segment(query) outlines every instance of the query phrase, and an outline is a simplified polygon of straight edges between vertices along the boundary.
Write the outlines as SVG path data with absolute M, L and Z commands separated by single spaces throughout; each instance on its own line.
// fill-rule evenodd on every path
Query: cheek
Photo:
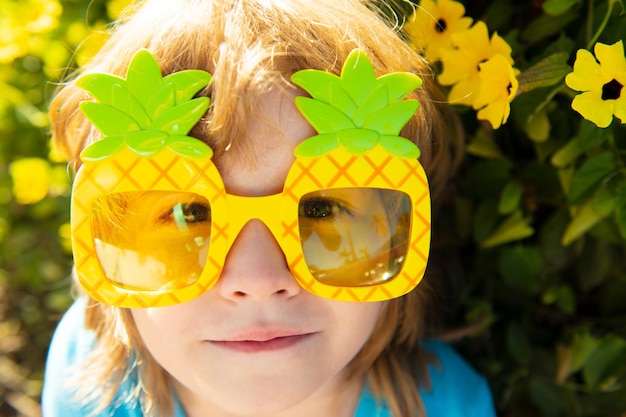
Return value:
M 345 345 L 358 352 L 370 337 L 380 316 L 382 308 L 382 303 L 342 303 L 341 307 L 336 310 L 338 339 Z
M 148 350 L 151 354 L 157 358 L 162 357 L 167 357 L 184 349 L 185 340 L 188 340 L 193 328 L 190 324 L 194 321 L 188 319 L 188 315 L 177 306 L 167 307 L 144 309 L 132 309 L 132 315 L 139 334 Z

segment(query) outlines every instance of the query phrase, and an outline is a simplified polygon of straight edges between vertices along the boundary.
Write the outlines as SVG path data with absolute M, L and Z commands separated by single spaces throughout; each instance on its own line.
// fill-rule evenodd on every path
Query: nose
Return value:
M 215 286 L 221 296 L 232 301 L 257 300 L 264 300 L 281 297 L 287 299 L 300 293 L 301 288 L 290 272 L 283 252 L 273 235 L 266 225 L 258 219 L 253 219 L 243 227 L 232 246 L 226 258 L 220 278 Z

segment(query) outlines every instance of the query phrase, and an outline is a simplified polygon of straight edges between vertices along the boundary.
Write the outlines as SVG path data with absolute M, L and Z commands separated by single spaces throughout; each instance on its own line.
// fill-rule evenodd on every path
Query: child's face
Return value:
M 346 383 L 344 369 L 368 340 L 380 313 L 382 303 L 353 303 L 334 301 L 313 295 L 302 289 L 291 275 L 280 247 L 264 224 L 255 219 L 244 227 L 230 251 L 218 283 L 208 292 L 189 302 L 169 307 L 132 310 L 133 316 L 141 337 L 151 354 L 174 379 L 177 392 L 189 414 L 220 415 L 278 415 L 282 411 L 304 417 L 318 406 L 328 407 L 326 415 L 338 415 L 337 407 L 345 407 L 347 393 L 351 393 L 350 402 L 360 387 L 360 380 Z M 258 162 L 250 166 L 248 157 L 227 153 L 217 163 L 229 193 L 250 196 L 272 195 L 281 191 L 288 170 L 294 160 L 293 149 L 299 142 L 316 134 L 310 125 L 300 116 L 293 103 L 293 96 L 269 93 L 264 98 L 261 119 L 269 119 L 269 125 L 251 120 L 249 139 Z M 281 127 L 278 133 L 272 126 Z

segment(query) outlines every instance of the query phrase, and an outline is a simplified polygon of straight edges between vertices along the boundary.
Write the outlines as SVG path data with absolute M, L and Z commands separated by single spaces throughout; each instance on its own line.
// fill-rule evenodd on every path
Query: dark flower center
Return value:
M 436 22 L 435 29 L 438 33 L 442 33 L 446 30 L 447 26 L 446 22 L 444 19 L 440 19 Z
M 603 85 L 602 90 L 602 97 L 601 95 L 602 100 L 614 100 L 620 98 L 621 92 L 623 85 L 614 79 L 609 82 Z

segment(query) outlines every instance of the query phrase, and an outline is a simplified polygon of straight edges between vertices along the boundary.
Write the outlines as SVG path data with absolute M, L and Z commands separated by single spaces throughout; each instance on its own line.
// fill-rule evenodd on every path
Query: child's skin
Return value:
M 291 275 L 280 247 L 267 227 L 261 221 L 253 220 L 244 227 L 231 248 L 218 283 L 210 290 L 192 301 L 169 307 L 132 310 L 132 315 L 143 341 L 152 355 L 173 378 L 176 391 L 188 417 L 258 416 L 329 417 L 353 416 L 363 384 L 363 375 L 348 378 L 346 367 L 367 341 L 379 317 L 383 303 L 365 303 L 343 302 L 321 298 L 302 289 Z M 239 155 L 227 152 L 217 162 L 228 193 L 246 196 L 262 196 L 280 193 L 289 168 L 294 160 L 293 149 L 301 141 L 316 134 L 294 106 L 295 94 L 275 89 L 260 99 L 260 115 L 250 121 L 248 141 L 252 155 Z

